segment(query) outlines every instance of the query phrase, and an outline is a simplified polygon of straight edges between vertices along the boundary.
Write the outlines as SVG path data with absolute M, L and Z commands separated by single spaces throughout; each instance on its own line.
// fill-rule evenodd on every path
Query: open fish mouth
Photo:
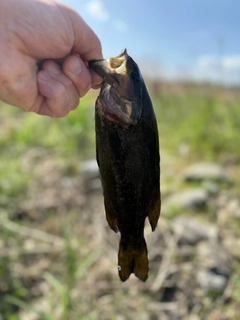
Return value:
M 128 54 L 125 48 L 117 57 L 107 59 L 93 60 L 88 62 L 90 68 L 103 78 L 103 82 L 99 98 L 98 111 L 104 115 L 111 118 L 113 121 L 128 125 L 132 124 L 136 125 L 141 116 L 142 108 L 142 98 L 141 100 L 142 84 L 143 84 L 140 72 L 136 64 Z
M 96 72 L 98 74 L 105 80 L 106 80 L 106 75 L 109 74 L 115 73 L 123 75 L 127 73 L 126 62 L 129 56 L 128 57 L 127 51 L 128 50 L 124 49 L 119 56 L 113 58 L 97 60 L 92 60 L 88 62 L 90 68 Z

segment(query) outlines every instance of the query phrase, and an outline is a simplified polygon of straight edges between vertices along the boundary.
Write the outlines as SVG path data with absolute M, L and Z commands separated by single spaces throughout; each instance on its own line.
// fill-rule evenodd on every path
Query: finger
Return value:
M 92 78 L 92 89 L 99 89 L 101 86 L 103 82 L 103 79 L 95 72 L 94 71 L 90 69 L 90 71 Z
M 91 74 L 89 70 L 85 65 L 83 61 L 78 57 L 73 55 L 66 57 L 62 67 L 64 73 L 74 84 L 77 90 L 80 97 L 83 97 L 91 87 L 92 85 L 92 78 Z
M 87 61 L 84 61 L 85 66 L 86 66 L 91 74 L 92 80 L 92 87 L 93 89 L 97 89 L 101 87 L 103 80 L 101 76 L 100 76 L 95 72 L 91 69 L 90 69 Z M 80 55 L 73 52 L 70 53 L 71 56 L 75 56 L 79 58 L 81 58 Z
M 91 74 L 92 78 L 92 87 L 93 89 L 97 89 L 100 88 L 103 82 L 103 78 L 99 76 L 96 72 L 89 68 L 88 63 L 89 62 L 85 62 L 85 63 L 89 70 Z
M 68 112 L 74 109 L 78 106 L 79 102 L 79 96 L 78 92 L 75 87 L 73 82 L 64 74 L 59 66 L 54 61 L 50 60 L 46 60 L 43 65 L 42 69 L 50 74 L 54 81 L 52 82 L 54 83 L 61 82 L 59 83 L 63 84 L 64 88 L 58 84 L 57 85 L 56 89 L 61 90 L 62 90 L 62 95 L 66 96 L 65 97 L 64 99 L 66 103 L 66 105 L 60 104 L 58 110 L 56 109 L 52 110 L 56 115 L 54 116 L 62 116 L 66 115 L 65 112 L 69 113 Z M 56 98 L 62 102 L 62 99 L 59 95 L 59 99 L 57 96 Z M 54 105 L 52 105 L 53 109 Z M 62 109 L 59 108 L 62 107 Z
M 37 106 L 33 106 L 32 111 L 42 115 L 47 115 L 53 117 L 63 117 L 67 115 L 71 110 L 71 109 L 68 97 L 66 93 L 66 89 L 64 85 L 53 77 L 53 76 L 45 71 L 40 71 L 38 74 L 38 85 L 40 94 L 44 97 L 44 99 L 41 104 Z
M 40 94 L 45 98 L 42 103 L 42 104 L 38 106 L 34 106 L 32 110 L 40 114 L 47 115 L 55 117 L 61 117 L 66 116 L 69 112 L 77 107 L 79 103 L 79 96 L 77 91 L 74 85 L 70 79 L 66 77 L 59 67 L 52 61 L 46 61 L 43 66 L 43 70 L 38 72 L 38 85 Z
M 79 95 L 77 90 L 74 84 L 64 73 L 58 64 L 57 64 L 52 60 L 46 60 L 43 64 L 42 69 L 47 72 L 51 74 L 51 76 L 64 85 L 66 89 L 66 92 L 68 95 L 70 107 L 71 109 L 75 109 L 78 106 L 79 102 Z

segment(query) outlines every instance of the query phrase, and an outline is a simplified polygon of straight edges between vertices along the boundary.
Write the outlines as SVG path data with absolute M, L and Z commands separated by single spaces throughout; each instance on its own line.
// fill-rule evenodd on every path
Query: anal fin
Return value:
M 160 193 L 152 206 L 151 206 L 149 210 L 148 217 L 152 230 L 153 231 L 154 231 L 157 225 L 159 217 L 160 217 L 161 203 L 161 198 Z
M 113 217 L 113 216 L 110 209 L 109 210 L 107 203 L 106 205 L 106 201 L 104 201 L 106 216 L 107 221 L 111 229 L 117 233 L 119 229 L 118 230 L 117 221 L 115 217 Z

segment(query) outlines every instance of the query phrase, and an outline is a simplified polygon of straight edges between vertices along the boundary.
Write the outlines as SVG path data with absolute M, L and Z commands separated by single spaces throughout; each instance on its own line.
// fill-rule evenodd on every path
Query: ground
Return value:
M 145 233 L 149 251 L 150 269 L 148 280 L 144 283 L 132 276 L 123 284 L 119 279 L 117 269 L 117 256 L 119 236 L 110 229 L 105 218 L 100 180 L 92 161 L 95 157 L 94 134 L 94 105 L 95 95 L 82 100 L 79 108 L 64 119 L 50 119 L 26 113 L 9 106 L 1 105 L 0 136 L 1 157 L 0 164 L 0 319 L 9 320 L 76 319 L 125 320 L 137 318 L 141 320 L 188 319 L 194 320 L 211 319 L 238 319 L 240 297 L 239 228 L 240 223 L 239 185 L 239 132 L 240 116 L 238 91 L 208 85 L 148 83 L 153 100 L 158 120 L 161 148 L 161 180 L 163 208 L 157 229 L 153 234 L 146 220 Z M 214 166 L 218 175 L 200 176 L 191 172 L 192 164 L 198 164 L 206 174 L 208 164 Z M 90 169 L 86 170 L 86 159 L 91 159 Z

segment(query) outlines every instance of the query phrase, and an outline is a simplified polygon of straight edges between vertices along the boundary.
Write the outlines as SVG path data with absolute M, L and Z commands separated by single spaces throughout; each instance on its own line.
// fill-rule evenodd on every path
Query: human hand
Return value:
M 101 44 L 97 36 L 76 11 L 69 7 L 54 0 L 0 0 L 0 19 L 1 23 L 0 36 L 0 100 L 20 108 L 26 111 L 32 111 L 39 114 L 54 117 L 63 117 L 78 106 L 80 97 L 84 96 L 90 88 L 98 88 L 101 81 L 100 77 L 87 67 L 87 61 L 102 58 Z M 38 70 L 38 65 L 41 61 L 41 70 Z

